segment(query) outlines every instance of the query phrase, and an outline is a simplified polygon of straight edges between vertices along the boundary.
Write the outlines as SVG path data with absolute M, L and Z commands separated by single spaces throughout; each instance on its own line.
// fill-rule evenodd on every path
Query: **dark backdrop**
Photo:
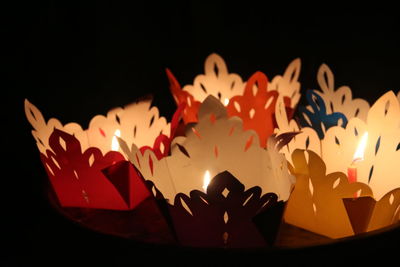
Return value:
M 259 251 L 214 252 L 205 250 L 185 250 L 144 245 L 87 231 L 61 217 L 48 204 L 45 193 L 47 180 L 23 110 L 23 99 L 27 98 L 41 109 L 47 119 L 54 115 L 63 122 L 76 121 L 87 127 L 90 118 L 113 107 L 128 104 L 140 96 L 150 93 L 155 93 L 155 102 L 160 108 L 163 115 L 170 117 L 173 110 L 164 69 L 170 67 L 182 84 L 191 83 L 195 75 L 203 72 L 203 61 L 211 52 L 217 52 L 225 58 L 230 71 L 238 73 L 246 80 L 255 70 L 265 71 L 270 78 L 283 71 L 288 63 L 297 56 L 302 58 L 301 80 L 303 89 L 317 88 L 315 76 L 320 64 L 327 63 L 335 73 L 336 86 L 349 84 L 356 97 L 367 98 L 371 102 L 388 89 L 400 90 L 399 69 L 400 55 L 398 17 L 394 9 L 381 10 L 375 6 L 366 11 L 363 6 L 351 11 L 344 6 L 337 9 L 327 4 L 315 11 L 315 7 L 289 8 L 290 2 L 280 6 L 260 5 L 246 1 L 242 3 L 171 2 L 170 1 L 122 4 L 113 3 L 92 5 L 51 2 L 31 3 L 16 3 L 3 9 L 2 38 L 4 58 L 1 63 L 5 69 L 2 89 L 4 106 L 2 118 L 7 122 L 2 128 L 4 149 L 2 196 L 3 200 L 2 224 L 3 262 L 13 265 L 20 263 L 45 262 L 53 264 L 134 263 L 144 259 L 152 263 L 162 260 L 209 264 L 217 262 L 254 262 L 259 259 L 267 261 L 277 258 L 286 263 L 319 262 L 314 259 L 322 255 L 322 260 L 344 264 L 352 260 L 359 264 L 369 257 L 395 256 L 400 239 L 399 231 L 344 244 L 302 250 L 265 252 Z

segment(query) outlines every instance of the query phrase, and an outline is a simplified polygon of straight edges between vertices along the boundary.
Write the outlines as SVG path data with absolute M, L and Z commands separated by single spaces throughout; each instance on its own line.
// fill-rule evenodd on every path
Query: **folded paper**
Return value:
M 369 108 L 368 102 L 363 99 L 353 99 L 351 89 L 347 86 L 342 86 L 336 89 L 335 90 L 334 77 L 333 73 L 331 70 L 326 64 L 322 64 L 319 69 L 317 75 L 317 80 L 319 84 L 321 91 L 315 90 L 315 93 L 321 96 L 325 104 L 327 114 L 332 114 L 337 112 L 342 114 L 348 119 L 355 117 L 365 121 Z
M 327 174 L 325 165 L 322 159 L 315 153 L 311 151 L 295 150 L 292 156 L 293 164 L 293 172 L 296 176 L 296 184 L 292 193 L 288 201 L 284 216 L 286 222 L 313 232 L 333 238 L 338 238 L 353 235 L 353 231 L 346 211 L 344 207 L 342 199 L 351 197 L 360 190 L 359 196 L 367 196 L 371 195 L 371 191 L 366 185 L 359 183 L 349 183 L 344 173 L 336 172 Z
M 162 213 L 156 200 L 152 197 L 148 197 L 132 210 L 119 210 L 99 209 L 72 207 L 61 207 L 53 190 L 48 190 L 48 198 L 53 207 L 66 218 L 76 222 L 82 226 L 96 232 L 131 239 L 142 242 L 161 244 L 176 244 L 176 241 L 170 228 Z
M 157 108 L 150 106 L 150 100 L 145 100 L 129 105 L 124 108 L 117 108 L 110 111 L 106 116 L 98 115 L 92 119 L 88 129 L 84 131 L 77 123 L 69 123 L 64 126 L 56 119 L 51 119 L 46 123 L 41 112 L 26 99 L 25 104 L 26 116 L 34 129 L 32 133 L 36 140 L 48 176 L 62 207 L 85 207 L 101 209 L 124 210 L 132 209 L 138 205 L 150 195 L 143 183 L 140 174 L 124 157 L 121 153 L 119 138 L 126 138 L 124 145 L 131 144 L 131 149 L 135 151 L 153 151 L 158 158 L 168 155 L 171 141 L 179 122 L 180 114 L 184 106 L 179 107 L 172 120 L 171 124 L 167 124 L 165 118 L 159 117 Z
M 303 177 L 296 174 L 297 180 L 295 188 L 289 200 L 285 218 L 287 222 L 320 234 L 334 238 L 349 236 L 361 232 L 375 230 L 392 224 L 398 221 L 398 190 L 400 186 L 400 177 L 396 169 L 396 162 L 399 157 L 400 129 L 398 128 L 400 115 L 399 102 L 393 92 L 388 92 L 379 98 L 368 111 L 365 121 L 358 118 L 351 118 L 345 127 L 335 126 L 327 129 L 322 140 L 316 137 L 316 131 L 309 127 L 301 129 L 302 133 L 297 136 L 282 150 L 287 157 L 296 148 L 308 149 L 310 154 L 313 146 L 323 160 L 324 167 L 327 173 L 346 173 L 353 160 L 356 149 L 362 135 L 367 132 L 369 137 L 367 142 L 363 160 L 357 163 L 357 183 L 348 186 L 364 185 L 369 187 L 370 192 L 365 195 L 372 198 L 368 201 L 362 203 L 362 199 L 352 200 L 355 192 L 343 191 L 339 195 L 335 195 L 336 191 L 328 179 L 324 179 L 325 174 L 320 171 L 319 178 L 325 183 L 317 183 L 309 180 L 314 192 L 326 192 L 322 195 L 327 199 L 322 200 L 315 196 L 307 198 L 311 191 Z M 278 121 L 278 125 L 283 125 L 282 129 L 289 129 L 290 123 L 297 127 L 294 121 L 288 123 L 282 115 L 283 120 Z M 363 214 L 347 214 L 347 211 L 369 211 L 369 213 Z M 315 157 L 309 159 L 309 164 L 315 164 Z M 329 203 L 336 203 L 334 207 L 330 207 Z M 296 164 L 292 155 L 291 163 Z M 300 213 L 296 210 L 308 209 Z M 364 221 L 356 221 L 363 216 Z M 347 183 L 341 178 L 341 184 Z M 312 198 L 315 202 L 310 202 Z M 299 214 L 309 214 L 305 216 Z
M 400 222 L 400 187 L 389 192 L 385 195 L 376 203 L 372 214 L 368 226 L 367 230 L 370 231 L 377 230 L 390 225 Z
M 380 199 L 388 192 L 400 187 L 400 175 L 396 170 L 396 162 L 400 155 L 400 127 L 400 104 L 397 96 L 391 91 L 384 94 L 371 107 L 364 105 L 362 101 L 350 100 L 351 94 L 345 93 L 350 89 L 343 87 L 336 91 L 333 90 L 333 75 L 327 66 L 322 65 L 318 74 L 318 79 L 324 91 L 324 95 L 314 90 L 307 94 L 314 107 L 308 107 L 302 111 L 308 113 L 308 127 L 300 127 L 295 120 L 288 120 L 283 103 L 278 100 L 275 113 L 277 128 L 273 131 L 277 134 L 300 131 L 300 134 L 293 138 L 289 144 L 281 150 L 291 164 L 291 155 L 295 149 L 305 149 L 314 151 L 324 160 L 328 172 L 334 172 L 339 171 L 345 173 L 352 162 L 358 144 L 364 133 L 368 133 L 368 140 L 363 160 L 357 163 L 358 180 L 370 186 L 376 199 Z M 357 116 L 350 116 L 351 112 L 343 108 L 336 108 L 336 104 L 341 107 L 340 103 L 346 103 L 360 110 Z M 342 96 L 344 102 L 331 100 L 335 97 Z M 331 113 L 330 102 L 336 112 Z M 327 124 L 324 118 L 328 118 L 331 122 Z M 311 113 L 317 109 L 319 113 Z M 341 114 L 347 114 L 344 118 Z
M 79 142 L 74 136 L 56 129 L 55 129 L 49 139 L 49 143 L 51 150 L 47 150 L 45 154 L 41 154 L 41 158 L 47 172 L 48 176 L 62 207 L 82 207 L 121 210 L 126 210 L 134 208 L 150 195 L 145 185 L 143 179 L 130 162 L 129 164 L 119 152 L 111 151 L 104 155 L 99 149 L 93 147 L 83 151 Z
M 274 125 L 274 115 L 276 103 L 279 95 L 277 91 L 267 91 L 268 79 L 262 72 L 257 72 L 251 76 L 245 87 L 243 95 L 234 96 L 230 100 L 227 109 L 229 116 L 237 116 L 241 118 L 243 122 L 243 126 L 245 130 L 252 129 L 257 132 L 261 146 L 265 147 L 269 136 L 273 133 Z M 256 92 L 254 95 L 253 88 L 256 88 Z
M 317 131 L 310 127 L 306 127 L 302 128 L 294 119 L 288 119 L 287 112 L 284 104 L 282 99 L 279 99 L 276 105 L 275 110 L 275 118 L 277 126 L 274 130 L 274 134 L 280 135 L 289 132 L 298 132 L 299 134 L 294 137 L 286 146 L 282 147 L 280 151 L 284 154 L 288 162 L 292 163 L 291 155 L 296 149 L 311 150 L 315 152 L 319 155 L 321 155 L 321 143 Z
M 345 172 L 352 160 L 358 144 L 364 132 L 368 132 L 368 137 L 363 160 L 357 163 L 358 181 L 368 184 L 371 188 L 376 199 L 379 199 L 392 190 L 400 187 L 400 174 L 397 170 L 398 160 L 400 157 L 400 104 L 393 92 L 389 91 L 377 100 L 372 106 L 368 112 L 366 122 L 356 118 L 351 119 L 345 129 L 338 127 L 333 127 L 328 130 L 325 138 L 321 141 L 322 149 L 321 154 L 327 166 L 328 171 L 338 171 Z
M 317 132 L 320 139 L 324 139 L 325 131 L 334 126 L 346 127 L 347 123 L 347 118 L 343 113 L 337 112 L 333 112 L 328 115 L 325 104 L 321 96 L 312 90 L 308 90 L 306 94 L 307 101 L 311 105 L 306 107 L 302 106 L 299 107 L 299 111 L 300 115 L 299 121 L 302 127 L 308 127 L 312 128 Z
M 397 169 L 400 152 L 400 93 L 387 92 L 371 106 L 364 99 L 354 99 L 348 86 L 335 87 L 333 73 L 324 63 L 316 74 L 320 90 L 308 90 L 306 94 L 307 105 L 299 108 L 298 116 L 292 118 L 300 98 L 300 59 L 295 59 L 290 63 L 283 75 L 277 75 L 270 81 L 264 73 L 256 71 L 247 81 L 234 73 L 230 73 L 222 57 L 212 53 L 205 61 L 204 73 L 196 76 L 193 83 L 182 87 L 171 71 L 167 69 L 171 93 L 178 107 L 170 123 L 160 115 L 157 107 L 151 107 L 151 100 L 145 99 L 122 108 L 111 109 L 106 116 L 98 115 L 93 118 L 85 131 L 78 123 L 63 124 L 55 118 L 46 121 L 38 108 L 25 99 L 25 114 L 33 128 L 32 132 L 39 150 L 41 159 L 60 205 L 73 218 L 94 229 L 122 236 L 140 236 L 124 219 L 133 220 L 132 227 L 138 227 L 146 233 L 162 233 L 157 237 L 148 238 L 174 244 L 172 233 L 179 244 L 189 246 L 235 248 L 269 246 L 274 244 L 283 217 L 286 223 L 328 238 L 341 238 L 377 230 L 400 221 L 400 174 Z
M 161 133 L 168 136 L 170 135 L 170 127 L 165 118 L 159 116 L 159 110 L 155 107 L 151 107 L 151 100 L 144 100 L 129 105 L 123 108 L 115 108 L 109 111 L 106 116 L 100 115 L 95 116 L 90 122 L 88 130 L 83 130 L 79 124 L 75 123 L 70 123 L 63 125 L 59 120 L 52 118 L 46 122 L 42 114 L 37 107 L 36 107 L 27 100 L 25 100 L 25 113 L 28 120 L 33 127 L 32 134 L 37 142 L 38 150 L 43 153 L 50 148 L 48 141 L 54 129 L 58 129 L 75 136 L 79 141 L 84 150 L 90 147 L 97 147 L 104 153 L 114 150 L 119 151 L 117 137 L 122 137 L 129 145 L 134 143 L 136 147 L 149 146 L 153 146 L 154 141 Z
M 370 107 L 367 101 L 360 99 L 353 99 L 351 89 L 345 85 L 335 89 L 334 78 L 334 74 L 326 64 L 322 64 L 319 69 L 317 74 L 317 78 L 321 91 L 315 90 L 309 90 L 306 95 L 309 105 L 304 107 L 300 107 L 300 114 L 298 122 L 293 119 L 291 120 L 280 101 L 276 106 L 275 118 L 277 125 L 274 131 L 277 134 L 292 131 L 301 131 L 301 133 L 289 143 L 287 147 L 283 148 L 282 151 L 290 162 L 291 160 L 291 155 L 294 150 L 299 149 L 308 149 L 313 151 L 322 157 L 321 146 L 321 141 L 325 136 L 326 131 L 333 126 L 345 127 L 348 121 L 355 118 L 365 121 Z
M 261 216 L 267 214 L 270 209 L 277 208 L 281 210 L 281 216 L 283 212 L 283 205 L 277 202 L 277 196 L 273 193 L 269 193 L 262 195 L 260 187 L 253 187 L 246 190 L 243 184 L 228 172 L 222 172 L 214 177 L 208 186 L 206 192 L 195 190 L 191 191 L 189 195 L 180 193 L 175 196 L 174 205 L 169 205 L 169 210 L 174 224 L 174 228 L 180 244 L 188 246 L 215 247 L 257 247 L 269 245 L 274 245 L 266 242 L 270 240 L 271 235 L 277 235 L 281 217 L 275 213 L 273 214 L 278 216 L 268 216 L 268 221 L 274 221 L 268 225 L 267 230 L 270 234 L 263 238 L 257 226 L 252 220 L 258 213 Z
M 185 123 L 197 122 L 198 119 L 197 114 L 200 104 L 206 99 L 208 95 L 212 95 L 227 107 L 232 98 L 242 96 L 242 104 L 251 107 L 242 118 L 244 121 L 249 115 L 254 122 L 253 116 L 257 110 L 251 111 L 254 101 L 250 96 L 250 91 L 253 91 L 253 96 L 259 98 L 265 98 L 265 91 L 272 92 L 281 95 L 288 110 L 287 114 L 291 117 L 296 106 L 300 98 L 300 84 L 298 81 L 300 70 L 300 59 L 295 59 L 288 67 L 284 74 L 274 77 L 271 83 L 263 82 L 260 81 L 259 87 L 251 80 L 255 76 L 261 76 L 257 71 L 248 82 L 244 82 L 240 76 L 234 73 L 229 73 L 223 58 L 216 54 L 212 54 L 205 60 L 205 73 L 197 76 L 194 81 L 193 85 L 187 85 L 182 88 L 177 80 L 168 68 L 167 73 L 170 83 L 170 89 L 174 99 L 177 104 L 185 103 L 186 107 L 183 113 L 183 118 Z M 266 117 L 256 121 L 261 125 L 265 121 L 269 122 L 272 118 Z M 242 110 L 236 110 L 240 114 Z M 266 109 L 270 108 L 267 104 Z M 257 113 L 261 114 L 261 110 Z M 266 135 L 260 132 L 261 135 Z
M 350 183 L 344 173 L 339 172 L 327 173 L 326 167 L 323 160 L 315 153 L 311 151 L 295 150 L 292 155 L 293 166 L 292 171 L 296 176 L 296 184 L 287 204 L 284 216 L 285 221 L 298 227 L 332 238 L 340 238 L 378 229 L 385 227 L 397 222 L 398 211 L 400 207 L 400 189 L 394 189 L 382 198 L 374 198 L 372 189 L 366 184 L 360 182 Z
M 288 199 L 294 182 L 294 176 L 290 175 L 284 155 L 279 153 L 277 147 L 289 141 L 291 135 L 279 137 L 271 137 L 268 141 L 268 149 L 260 148 L 258 136 L 253 130 L 243 130 L 243 123 L 239 117 L 229 117 L 226 108 L 219 100 L 212 96 L 208 96 L 200 106 L 198 123 L 194 125 L 188 125 L 184 136 L 177 137 L 172 141 L 171 155 L 158 159 L 151 150 L 140 153 L 129 150 L 127 146 L 121 146 L 125 154 L 140 171 L 145 179 L 152 181 L 168 202 L 170 214 L 180 243 L 193 246 L 207 246 L 248 247 L 272 244 L 280 223 L 274 222 L 269 224 L 264 221 L 280 220 L 280 216 L 268 217 L 273 213 L 261 214 L 258 221 L 262 221 L 261 226 L 266 225 L 275 230 L 262 231 L 263 235 L 258 232 L 258 227 L 252 220 L 258 213 L 262 207 L 266 207 L 275 203 L 282 203 Z M 248 210 L 247 216 L 240 213 L 248 209 L 247 202 L 252 204 L 252 211 Z M 281 208 L 274 208 L 274 214 L 280 214 L 276 210 L 281 209 L 281 216 L 283 211 L 283 204 L 276 204 Z
M 172 201 L 177 193 L 189 194 L 193 190 L 203 190 L 204 182 L 204 176 L 207 171 L 213 176 L 227 170 L 248 188 L 259 186 L 264 193 L 273 192 L 277 194 L 279 200 L 287 200 L 295 178 L 288 173 L 286 158 L 273 147 L 266 149 L 260 147 L 257 135 L 253 130 L 243 131 L 243 124 L 239 117 L 228 118 L 227 112 L 223 104 L 210 95 L 202 104 L 199 111 L 199 122 L 195 125 L 188 125 L 185 136 L 176 137 L 172 142 L 171 155 L 160 160 L 151 151 L 147 151 L 143 154 L 130 151 L 124 151 L 129 159 L 140 171 L 145 179 L 153 181 L 157 187 L 163 194 L 165 198 Z

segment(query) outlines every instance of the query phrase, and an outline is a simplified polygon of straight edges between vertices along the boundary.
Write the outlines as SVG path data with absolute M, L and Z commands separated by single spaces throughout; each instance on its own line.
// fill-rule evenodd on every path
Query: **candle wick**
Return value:
M 356 163 L 361 161 L 364 159 L 360 157 L 356 157 L 358 158 L 354 158 L 351 164 L 352 165 L 356 164 Z

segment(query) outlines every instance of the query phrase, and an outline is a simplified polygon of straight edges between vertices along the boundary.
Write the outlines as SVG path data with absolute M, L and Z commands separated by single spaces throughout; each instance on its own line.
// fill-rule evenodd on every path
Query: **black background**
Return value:
M 217 263 L 245 263 L 278 259 L 285 263 L 309 263 L 320 264 L 321 260 L 345 265 L 351 261 L 358 263 L 366 262 L 371 257 L 380 259 L 394 257 L 399 248 L 400 234 L 398 229 L 389 233 L 345 243 L 324 247 L 284 251 L 234 251 L 184 250 L 171 247 L 157 247 L 97 234 L 81 228 L 57 214 L 48 204 L 45 193 L 47 181 L 23 108 L 23 99 L 27 98 L 41 109 L 46 118 L 57 117 L 64 123 L 75 121 L 86 127 L 95 114 L 105 114 L 109 108 L 128 104 L 140 96 L 150 93 L 155 93 L 155 104 L 160 107 L 162 114 L 170 118 L 173 107 L 164 70 L 169 66 L 182 84 L 192 83 L 194 76 L 203 72 L 203 63 L 207 55 L 215 51 L 223 56 L 231 72 L 239 73 L 245 81 L 256 70 L 264 71 L 270 78 L 282 72 L 291 60 L 300 56 L 302 60 L 301 80 L 303 89 L 316 88 L 316 73 L 320 64 L 326 63 L 334 70 L 336 86 L 349 85 L 355 96 L 367 99 L 371 103 L 386 90 L 400 90 L 400 74 L 399 18 L 394 9 L 360 6 L 350 11 L 347 6 L 335 7 L 327 3 L 316 11 L 314 6 L 290 7 L 290 2 L 274 7 L 268 3 L 258 4 L 245 1 L 241 3 L 171 2 L 167 1 L 140 3 L 133 1 L 129 4 L 110 3 L 93 5 L 50 2 L 17 3 L 3 8 L 2 39 L 4 56 L 2 62 L 5 73 L 3 80 L 3 118 L 7 123 L 2 127 L 3 159 L 3 182 L 2 242 L 1 261 L 11 265 L 40 263 L 84 265 L 97 263 L 138 265 L 140 260 L 147 260 L 149 264 L 156 262 L 213 265 Z

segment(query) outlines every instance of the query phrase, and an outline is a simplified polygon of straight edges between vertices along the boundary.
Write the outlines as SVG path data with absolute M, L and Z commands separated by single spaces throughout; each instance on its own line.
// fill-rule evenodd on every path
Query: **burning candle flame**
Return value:
M 119 149 L 119 143 L 117 137 L 120 137 L 121 135 L 121 131 L 118 129 L 117 129 L 114 134 L 114 135 L 112 139 L 111 146 L 111 150 L 114 151 L 118 151 Z
M 206 191 L 211 179 L 211 176 L 209 171 L 207 169 L 204 175 L 203 184 L 203 190 Z
M 229 103 L 229 100 L 230 99 L 226 98 L 224 100 L 224 104 L 226 107 Z
M 353 163 L 355 162 L 364 160 L 364 153 L 368 139 L 368 132 L 365 132 L 363 136 L 361 138 L 357 148 L 354 154 L 353 159 Z

